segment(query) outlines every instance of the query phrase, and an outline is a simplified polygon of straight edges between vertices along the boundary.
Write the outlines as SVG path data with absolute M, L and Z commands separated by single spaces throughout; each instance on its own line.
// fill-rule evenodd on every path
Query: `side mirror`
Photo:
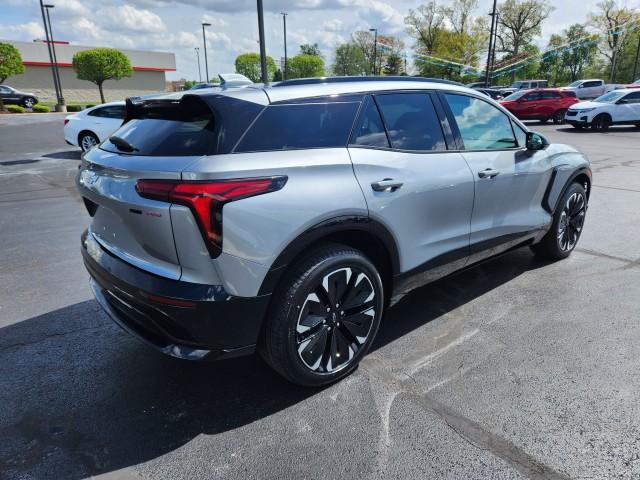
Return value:
M 629 103 L 627 99 L 623 98 L 619 100 L 615 104 L 622 105 Z
M 549 143 L 545 137 L 538 133 L 534 132 L 527 132 L 526 137 L 526 148 L 533 151 L 546 149 L 549 145 Z
M 580 89 L 584 88 L 584 84 L 581 84 L 577 87 Z

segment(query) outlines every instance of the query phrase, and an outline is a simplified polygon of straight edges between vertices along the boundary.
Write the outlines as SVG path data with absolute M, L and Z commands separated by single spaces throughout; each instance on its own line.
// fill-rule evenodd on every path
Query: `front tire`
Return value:
M 264 329 L 259 350 L 267 363 L 289 381 L 298 385 L 316 387 L 334 382 L 350 374 L 369 349 L 379 328 L 384 306 L 384 295 L 381 277 L 373 264 L 362 252 L 346 246 L 331 244 L 315 250 L 295 263 L 276 291 L 269 317 Z
M 604 132 L 608 131 L 611 125 L 611 117 L 606 114 L 600 114 L 594 118 L 591 124 L 591 128 L 596 131 Z
M 575 248 L 582 232 L 587 208 L 587 199 L 586 192 L 583 186 L 577 183 L 572 183 L 566 191 L 563 196 L 554 215 L 552 225 L 550 229 L 543 238 L 541 242 L 532 246 L 532 250 L 537 254 L 552 260 L 560 260 L 568 257 Z
M 553 120 L 554 124 L 559 125 L 563 124 L 565 119 L 566 109 L 560 109 L 554 113 Z
M 22 105 L 26 108 L 33 108 L 33 107 L 37 102 L 37 100 L 35 98 L 31 97 L 25 97 L 22 102 Z

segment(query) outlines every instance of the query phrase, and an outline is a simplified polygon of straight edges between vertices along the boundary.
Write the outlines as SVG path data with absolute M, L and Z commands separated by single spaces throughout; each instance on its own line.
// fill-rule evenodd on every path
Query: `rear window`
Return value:
M 224 96 L 203 97 L 188 95 L 178 101 L 158 100 L 150 100 L 139 105 L 131 105 L 128 112 L 129 120 L 109 138 L 118 137 L 114 142 L 107 140 L 99 148 L 116 153 L 146 156 L 196 156 L 229 153 L 244 131 L 264 107 L 258 104 Z
M 360 102 L 336 102 L 334 103 L 314 103 L 271 105 L 262 112 L 235 149 L 236 152 L 246 152 L 322 148 L 345 147 L 347 143 Z

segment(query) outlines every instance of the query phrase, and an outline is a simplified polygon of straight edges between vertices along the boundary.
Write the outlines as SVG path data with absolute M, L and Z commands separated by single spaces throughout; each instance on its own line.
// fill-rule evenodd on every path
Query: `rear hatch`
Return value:
M 179 279 L 181 275 L 180 263 L 176 250 L 172 228 L 170 203 L 141 197 L 135 187 L 140 180 L 160 180 L 179 181 L 183 170 L 191 163 L 202 156 L 230 152 L 239 136 L 262 108 L 261 104 L 255 104 L 238 115 L 230 115 L 238 101 L 231 96 L 216 94 L 206 95 L 188 95 L 128 100 L 126 122 L 110 138 L 84 156 L 77 179 L 77 184 L 92 220 L 89 232 L 105 250 L 140 269 L 172 279 Z M 235 117 L 230 125 L 230 116 Z

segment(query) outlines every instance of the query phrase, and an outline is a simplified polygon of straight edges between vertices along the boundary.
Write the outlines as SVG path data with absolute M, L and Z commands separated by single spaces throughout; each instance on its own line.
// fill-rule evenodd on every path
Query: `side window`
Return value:
M 246 152 L 320 148 L 346 147 L 347 143 L 359 105 L 359 102 L 337 103 L 313 103 L 272 105 L 265 108 L 235 148 L 235 152 Z
M 125 113 L 125 106 L 110 106 L 106 107 L 98 108 L 92 111 L 87 115 L 100 117 L 104 118 L 124 119 Z
M 12 92 L 7 87 L 1 86 L 0 87 L 0 93 L 4 93 L 6 94 Z
M 508 148 L 516 148 L 518 144 L 514 135 L 509 117 L 497 108 L 482 100 L 464 95 L 456 94 L 445 94 L 446 100 L 454 116 L 466 150 L 496 150 Z
M 640 103 L 640 92 L 634 92 L 625 96 L 624 99 L 629 103 L 637 104 Z
M 384 94 L 376 96 L 376 102 L 379 107 L 388 133 L 392 148 L 403 150 L 426 151 L 442 151 L 447 149 L 440 123 L 430 97 L 423 93 L 401 93 L 399 94 Z
M 512 126 L 515 133 L 516 139 L 519 147 L 525 147 L 526 145 L 526 131 L 523 129 L 516 123 L 512 121 Z
M 360 121 L 354 132 L 353 139 L 350 143 L 353 145 L 377 147 L 388 147 L 390 146 L 379 111 L 372 97 L 368 101 Z
M 538 92 L 533 92 L 524 96 L 524 101 L 528 102 L 532 101 L 536 101 L 541 99 L 541 94 Z
M 596 87 L 601 85 L 602 84 L 598 81 L 588 81 L 583 84 L 584 89 L 585 88 L 592 87 Z
M 542 98 L 545 99 L 554 99 L 561 98 L 561 96 L 558 92 L 552 91 L 543 91 L 545 92 L 541 92 Z

